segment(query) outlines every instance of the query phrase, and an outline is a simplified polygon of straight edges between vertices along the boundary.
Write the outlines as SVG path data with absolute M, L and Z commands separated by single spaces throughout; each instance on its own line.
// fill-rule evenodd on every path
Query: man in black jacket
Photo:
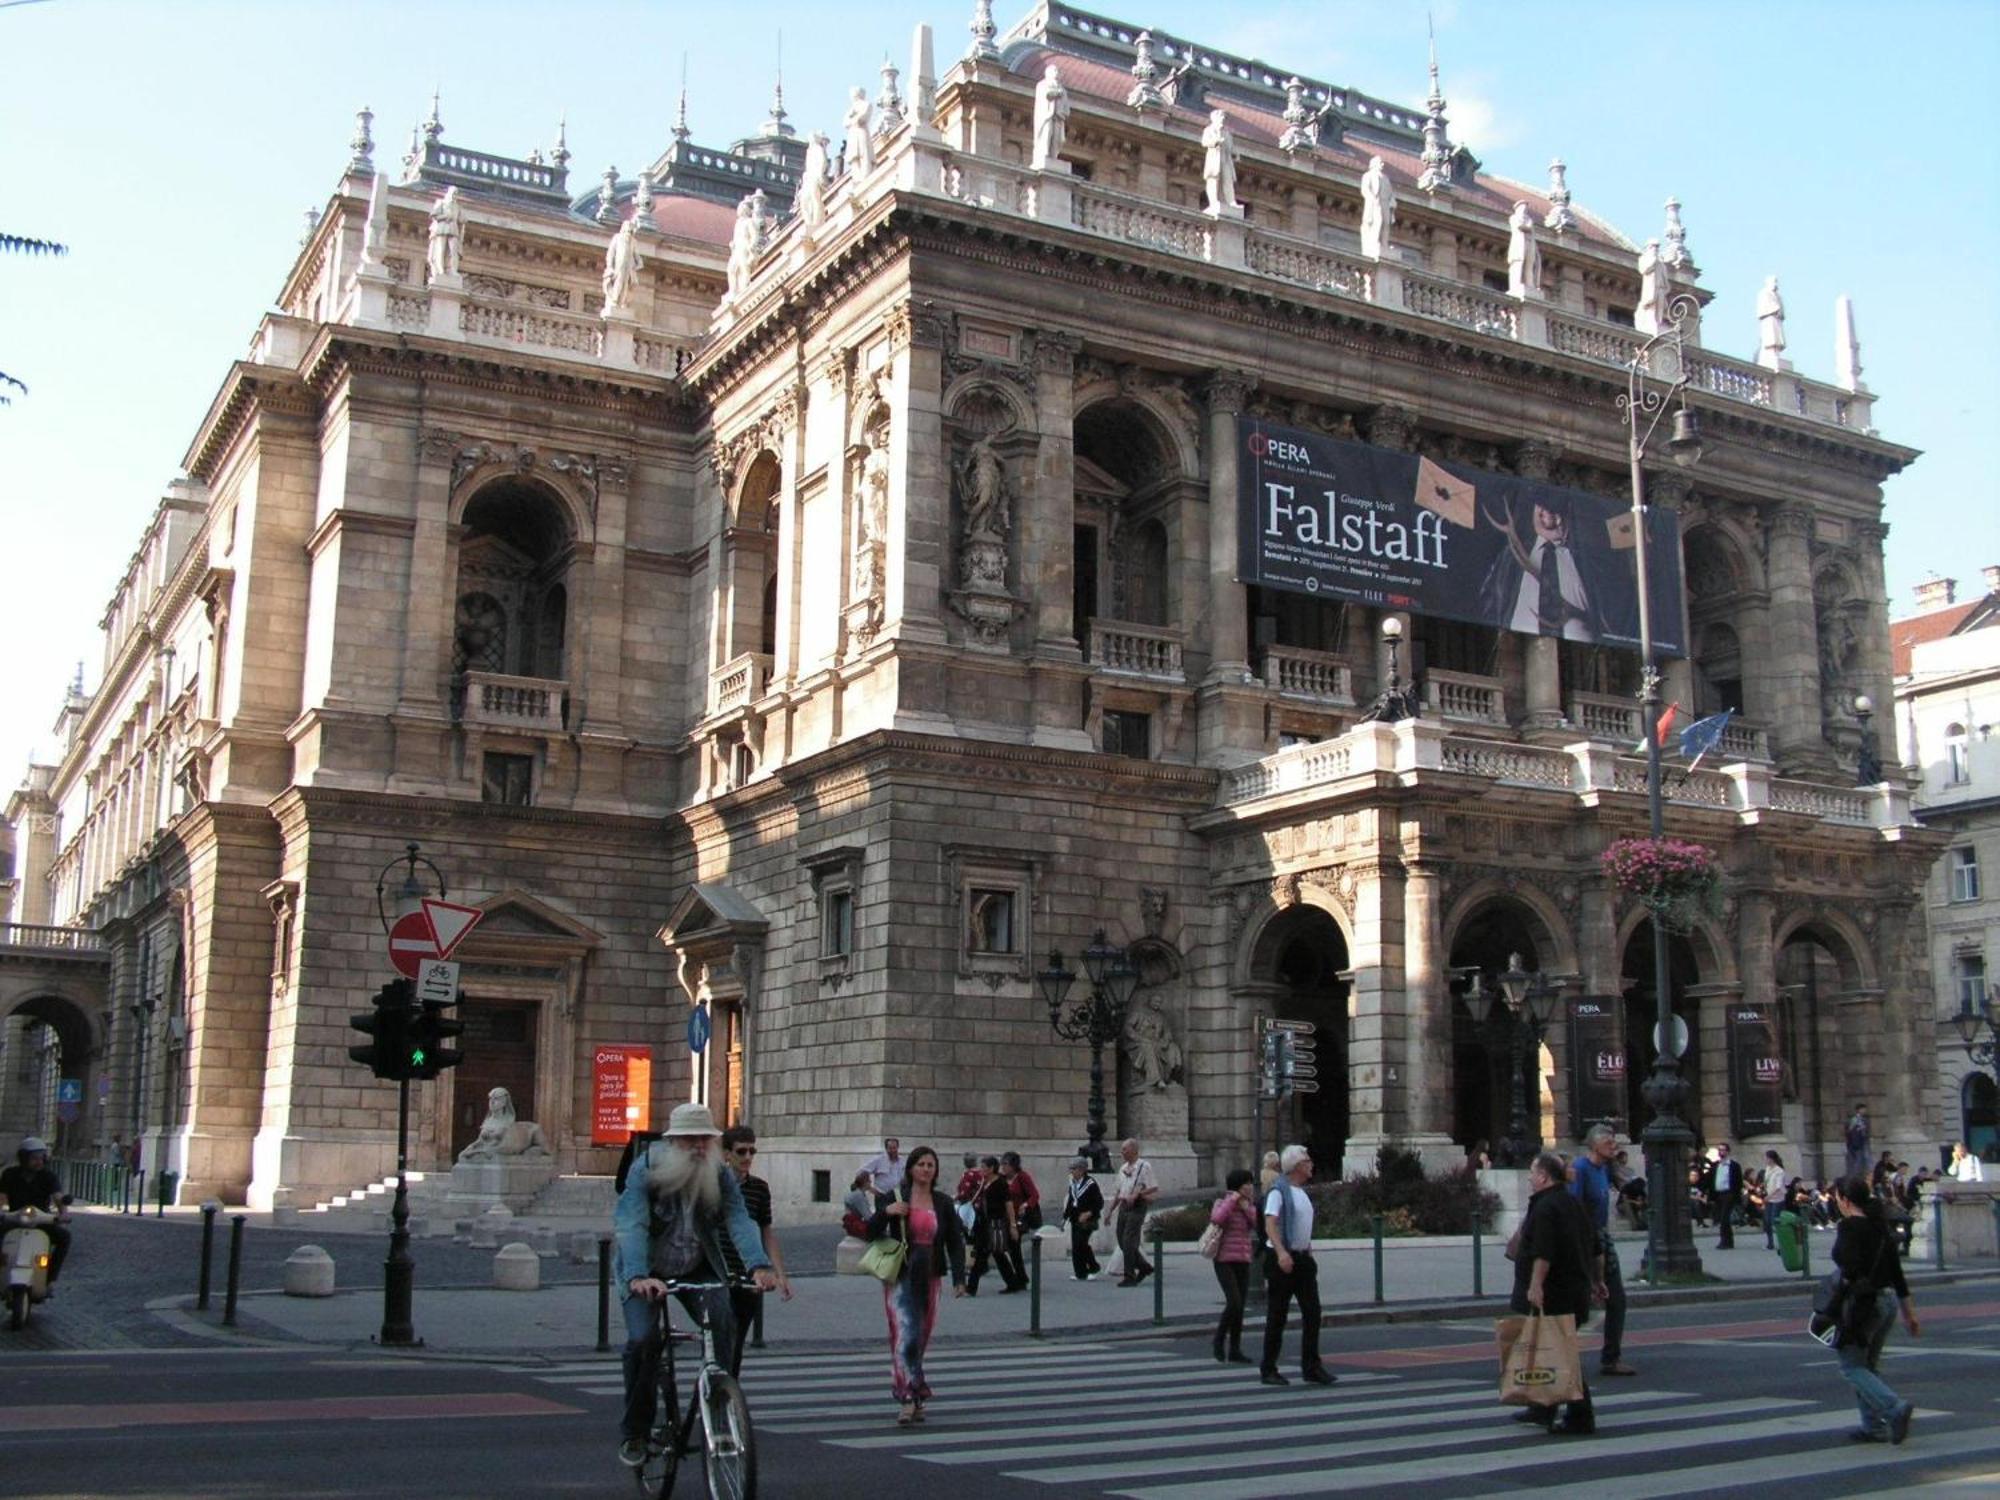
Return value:
M 1079 1155 L 1069 1163 L 1071 1175 L 1061 1219 L 1069 1227 L 1074 1280 L 1084 1281 L 1094 1278 L 1101 1270 L 1089 1242 L 1102 1217 L 1103 1199 L 1101 1188 L 1089 1174 L 1089 1162 Z
M 1604 1296 L 1601 1266 L 1595 1252 L 1596 1232 L 1581 1202 L 1564 1189 L 1566 1167 L 1559 1155 L 1544 1153 L 1536 1157 L 1529 1170 L 1530 1202 L 1522 1220 L 1510 1309 L 1517 1314 L 1573 1315 L 1579 1329 L 1589 1320 L 1593 1297 Z M 1516 1420 L 1542 1422 L 1558 1435 L 1586 1435 L 1595 1432 L 1594 1408 L 1579 1362 L 1580 1399 L 1569 1402 L 1562 1418 L 1556 1421 L 1553 1407 L 1527 1406 Z
M 46 1286 L 52 1292 L 72 1241 L 65 1210 L 69 1199 L 61 1193 L 59 1175 L 50 1167 L 47 1143 L 33 1136 L 24 1138 L 17 1151 L 17 1163 L 0 1172 L 0 1198 L 9 1212 L 33 1208 L 53 1217 L 38 1224 L 50 1240 L 50 1261 Z
M 1733 1249 L 1733 1218 L 1742 1187 L 1742 1173 L 1740 1165 L 1733 1160 L 1729 1144 L 1725 1142 L 1718 1146 L 1716 1159 L 1707 1172 L 1705 1184 L 1713 1203 L 1719 1227 L 1718 1249 Z

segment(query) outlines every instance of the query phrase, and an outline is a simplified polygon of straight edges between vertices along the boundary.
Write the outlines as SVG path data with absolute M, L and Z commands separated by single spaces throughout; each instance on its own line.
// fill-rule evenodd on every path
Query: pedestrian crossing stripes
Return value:
M 1959 1430 L 1936 1421 L 1949 1414 L 1919 1409 L 1921 1440 L 1905 1447 L 1851 1445 L 1841 1440 L 1856 1416 L 1841 1387 L 1719 1398 L 1708 1392 L 1617 1385 L 1593 1392 L 1604 1440 L 1563 1443 L 1513 1422 L 1494 1399 L 1492 1379 L 1425 1370 L 1342 1372 L 1334 1389 L 1265 1387 L 1252 1367 L 1223 1367 L 1184 1350 L 1142 1345 L 961 1346 L 936 1350 L 924 1366 L 936 1394 L 921 1428 L 896 1428 L 886 1355 L 876 1352 L 749 1354 L 743 1380 L 759 1432 L 814 1437 L 830 1446 L 1018 1481 L 1134 1500 L 1256 1500 L 1433 1485 L 1457 1495 L 1519 1496 L 1521 1473 L 1532 1469 L 1537 1495 L 1599 1500 L 1614 1460 L 1620 1500 L 1710 1493 L 1740 1485 L 1833 1476 L 1895 1490 L 1899 1468 L 1957 1460 L 1984 1469 L 2000 1458 L 2000 1430 Z M 603 1358 L 522 1371 L 574 1393 L 620 1395 L 618 1364 Z

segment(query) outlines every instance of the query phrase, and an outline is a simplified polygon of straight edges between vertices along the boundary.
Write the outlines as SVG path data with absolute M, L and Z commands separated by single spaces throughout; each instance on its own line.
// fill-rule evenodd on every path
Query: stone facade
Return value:
M 1107 1056 L 1114 1132 L 1139 1129 L 1174 1183 L 1216 1177 L 1274 1129 L 1353 1169 L 1393 1139 L 1444 1165 L 1504 1127 L 1507 1082 L 1454 993 L 1509 955 L 1619 1009 L 1637 1085 L 1653 1006 L 1645 925 L 1597 871 L 1604 842 L 1645 825 L 1635 656 L 1403 615 L 1420 718 L 1363 723 L 1361 706 L 1390 684 L 1377 611 L 1248 588 L 1236 578 L 1237 414 L 1619 496 L 1628 454 L 1619 408 L 1643 293 L 1664 283 L 1697 307 L 1685 374 L 1712 451 L 1694 475 L 1649 475 L 1652 501 L 1680 513 L 1693 659 L 1664 664 L 1669 699 L 1741 715 L 1713 762 L 1672 789 L 1669 824 L 1721 855 L 1728 900 L 1671 947 L 1676 1007 L 1691 1023 L 1700 1133 L 1729 1134 L 1727 1008 L 1768 1009 L 1789 1067 L 1782 1145 L 1817 1163 L 1851 1094 L 1875 1101 L 1878 1137 L 1912 1145 L 1934 1133 L 1930 1002 L 1917 903 L 1937 841 L 1914 825 L 1900 778 L 1857 791 L 1846 695 L 1890 690 L 1880 484 L 1915 455 L 1875 435 L 1869 395 L 1702 350 L 1693 260 L 1649 270 L 1599 221 L 1481 172 L 1442 118 L 1306 82 L 1310 130 L 1249 64 L 1192 62 L 1162 94 L 1115 22 L 1041 7 L 991 54 L 956 62 L 798 217 L 732 252 L 735 215 L 683 134 L 651 173 L 561 208 L 562 168 L 425 145 L 397 184 L 354 164 L 192 444 L 158 567 L 126 581 L 108 619 L 103 687 L 66 707 L 51 920 L 101 929 L 114 952 L 94 1067 L 113 1083 L 89 1130 L 134 1117 L 186 1196 L 311 1201 L 380 1175 L 392 1161 L 393 1093 L 346 1060 L 347 1021 L 384 977 L 379 891 L 411 839 L 487 917 L 465 948 L 466 1065 L 416 1094 L 419 1165 L 445 1164 L 495 1080 L 541 1122 L 561 1171 L 608 1171 L 616 1152 L 590 1145 L 591 1055 L 600 1043 L 652 1044 L 656 1116 L 688 1096 L 757 1125 L 782 1208 L 809 1215 L 885 1132 L 946 1151 L 1018 1145 L 1039 1168 L 1079 1139 L 1088 1050 L 1053 1038 L 1035 973 L 1103 931 L 1139 965 L 1151 1039 Z M 1253 1125 L 1257 1026 L 1277 1015 L 1317 1026 L 1320 1088 Z M 1228 104 L 1241 215 L 1202 213 L 1202 122 Z M 1054 61 L 1072 103 L 1061 159 L 1029 168 L 1033 87 Z M 1504 293 L 1509 213 L 1521 199 L 1569 226 L 1541 237 L 1535 284 Z M 1362 173 L 1378 155 L 1399 189 L 1382 256 L 1357 254 Z M 800 154 L 781 118 L 733 154 L 788 201 Z M 1562 1026 L 1535 1060 L 1555 1132 L 1571 1127 Z M 606 311 L 606 250 L 638 204 L 638 271 Z M 709 1009 L 714 1040 L 693 1067 L 683 1037 L 691 1004 Z M 427 241 L 447 187 L 462 226 L 446 254 Z

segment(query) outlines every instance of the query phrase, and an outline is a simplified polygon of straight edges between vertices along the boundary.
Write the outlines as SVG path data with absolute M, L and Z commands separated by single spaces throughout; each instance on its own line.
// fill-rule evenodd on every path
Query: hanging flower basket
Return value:
M 1705 846 L 1672 838 L 1628 837 L 1614 840 L 1600 856 L 1603 872 L 1618 888 L 1644 901 L 1671 931 L 1687 931 L 1701 914 L 1715 915 L 1720 909 L 1721 877 L 1714 853 Z

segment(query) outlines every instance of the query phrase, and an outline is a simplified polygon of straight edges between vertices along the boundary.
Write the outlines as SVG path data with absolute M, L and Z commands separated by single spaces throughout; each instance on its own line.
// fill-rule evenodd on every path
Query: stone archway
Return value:
M 1548 917 L 1522 896 L 1496 892 L 1466 907 L 1449 931 L 1449 966 L 1455 976 L 1451 1021 L 1453 1140 L 1475 1153 L 1482 1144 L 1499 1161 L 1498 1145 L 1508 1134 L 1513 1096 L 1512 1052 L 1498 1029 L 1486 1027 L 1488 996 L 1497 992 L 1497 979 L 1516 954 L 1523 969 L 1546 975 L 1550 983 L 1566 949 Z M 1534 1054 L 1523 1059 L 1527 1091 L 1527 1135 L 1546 1142 L 1558 1134 L 1553 1079 L 1556 1069 L 1550 1040 L 1560 1041 L 1555 1025 Z
M 1315 905 L 1300 902 L 1274 914 L 1258 934 L 1250 953 L 1250 980 L 1276 1017 L 1311 1024 L 1315 1056 L 1311 1091 L 1297 1093 L 1276 1107 L 1276 1143 L 1299 1141 L 1309 1148 L 1321 1177 L 1341 1176 L 1351 1121 L 1348 1063 L 1349 1039 L 1350 951 L 1347 935 L 1331 913 Z
M 101 1122 L 97 1119 L 100 1052 L 97 1031 L 82 1002 L 56 990 L 34 989 L 12 1003 L 0 1021 L 0 1142 L 10 1143 L 29 1134 L 45 1138 L 57 1155 L 93 1149 Z M 65 1079 L 81 1091 L 72 1108 L 58 1097 Z

